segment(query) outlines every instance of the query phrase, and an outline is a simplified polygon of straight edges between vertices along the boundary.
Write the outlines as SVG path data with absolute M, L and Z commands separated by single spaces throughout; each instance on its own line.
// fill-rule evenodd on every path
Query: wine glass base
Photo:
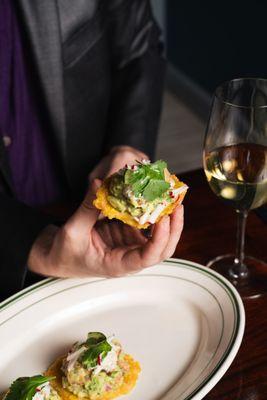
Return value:
M 267 263 L 250 256 L 245 256 L 244 263 L 248 267 L 248 272 L 238 277 L 234 272 L 234 266 L 235 254 L 227 254 L 222 256 L 219 256 L 208 262 L 207 266 L 219 273 L 229 280 L 236 288 L 240 294 L 243 299 L 250 298 L 255 298 L 259 297 L 263 295 L 267 295 Z

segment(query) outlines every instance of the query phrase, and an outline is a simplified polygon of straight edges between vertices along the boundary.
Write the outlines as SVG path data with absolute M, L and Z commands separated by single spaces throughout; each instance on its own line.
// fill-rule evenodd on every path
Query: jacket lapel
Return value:
M 44 98 L 54 132 L 59 153 L 62 157 L 62 161 L 65 165 L 66 149 L 66 143 L 65 136 L 66 132 L 64 106 L 62 51 L 59 18 L 57 4 L 57 0 L 18 0 L 24 22 L 32 48 L 32 51 L 37 68 L 42 89 L 44 94 Z

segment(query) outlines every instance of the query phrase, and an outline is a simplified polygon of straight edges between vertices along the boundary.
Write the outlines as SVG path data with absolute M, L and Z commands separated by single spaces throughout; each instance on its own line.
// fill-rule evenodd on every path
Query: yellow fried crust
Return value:
M 108 190 L 110 178 L 106 178 L 102 185 L 98 190 L 96 194 L 96 198 L 93 203 L 96 208 L 102 211 L 103 215 L 111 219 L 117 219 L 135 228 L 140 229 L 146 229 L 150 224 L 148 222 L 142 225 L 137 221 L 127 212 L 121 212 L 115 209 L 108 201 Z M 183 200 L 186 193 L 186 189 L 184 192 L 179 195 L 175 202 L 169 204 L 169 206 L 164 209 L 155 222 L 159 222 L 161 218 L 165 215 L 169 215 L 173 212 L 177 205 L 182 203 Z M 184 183 L 180 181 L 175 175 L 171 175 L 171 177 L 175 182 L 174 188 L 176 189 L 184 185 Z
M 125 353 L 124 359 L 128 364 L 129 368 L 128 372 L 124 375 L 124 379 L 123 383 L 119 388 L 104 395 L 97 397 L 97 400 L 110 400 L 122 395 L 129 393 L 134 387 L 137 381 L 140 370 L 141 372 L 140 364 L 136 361 L 129 355 Z M 63 400 L 79 400 L 79 397 L 78 397 L 62 387 L 62 373 L 61 368 L 64 357 L 60 357 L 51 365 L 44 375 L 49 376 L 54 376 L 57 378 L 50 382 L 51 385 L 61 398 Z M 83 397 L 83 400 L 92 400 L 88 397 Z

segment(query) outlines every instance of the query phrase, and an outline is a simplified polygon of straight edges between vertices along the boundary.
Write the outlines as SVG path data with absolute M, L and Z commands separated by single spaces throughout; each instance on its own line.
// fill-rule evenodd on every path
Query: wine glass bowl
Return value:
M 212 104 L 210 116 L 206 131 L 203 156 L 204 170 L 209 184 L 213 192 L 226 203 L 235 208 L 238 217 L 236 254 L 219 256 L 209 262 L 208 266 L 223 274 L 229 279 L 241 290 L 252 296 L 267 291 L 267 265 L 263 262 L 252 257 L 245 257 L 244 251 L 245 227 L 249 210 L 257 208 L 267 202 L 267 79 L 246 78 L 237 79 L 224 83 L 216 89 Z M 258 282 L 258 277 L 262 283 L 261 287 L 252 283 Z

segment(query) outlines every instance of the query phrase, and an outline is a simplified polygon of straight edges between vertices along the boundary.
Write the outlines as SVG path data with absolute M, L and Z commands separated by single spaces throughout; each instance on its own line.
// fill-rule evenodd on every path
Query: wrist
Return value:
M 51 261 L 50 254 L 51 249 L 56 235 L 59 229 L 56 225 L 49 225 L 43 229 L 38 236 L 34 242 L 30 251 L 27 264 L 30 271 L 44 276 L 55 276 L 55 267 Z

